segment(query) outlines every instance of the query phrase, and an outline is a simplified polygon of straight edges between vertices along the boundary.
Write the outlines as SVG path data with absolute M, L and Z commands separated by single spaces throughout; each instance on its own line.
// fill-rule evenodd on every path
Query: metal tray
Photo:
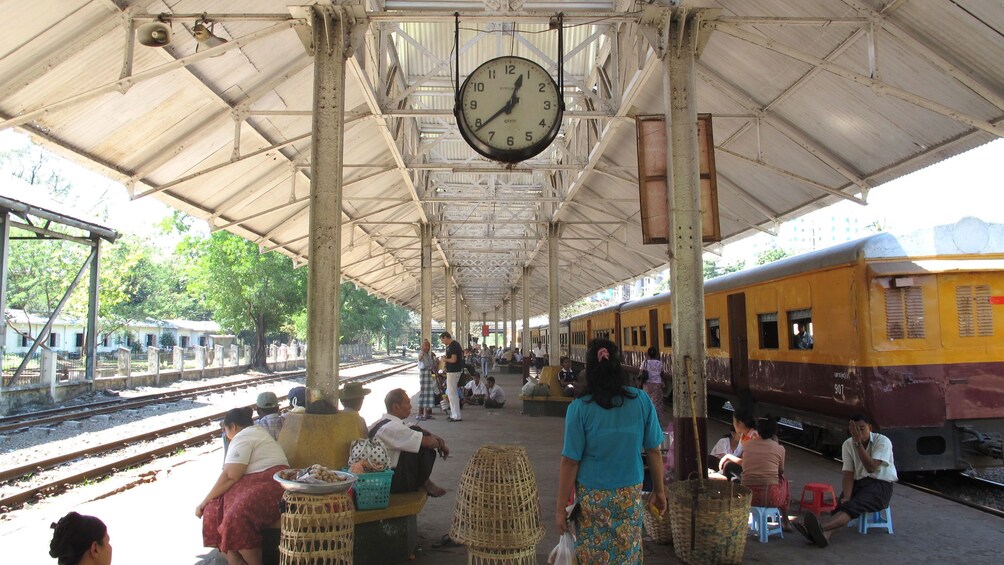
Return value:
M 306 483 L 285 479 L 279 476 L 279 471 L 272 476 L 286 491 L 308 494 L 328 494 L 347 491 L 353 485 L 357 478 L 356 474 L 340 471 L 333 471 L 338 477 L 346 479 L 342 482 L 336 483 Z

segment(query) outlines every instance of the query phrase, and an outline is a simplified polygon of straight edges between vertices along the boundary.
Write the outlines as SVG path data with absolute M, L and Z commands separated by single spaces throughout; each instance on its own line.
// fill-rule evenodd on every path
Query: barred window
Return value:
M 771 313 L 758 314 L 759 337 L 760 345 L 760 349 L 779 349 L 779 341 L 778 317 L 776 312 Z
M 672 347 L 672 324 L 663 324 L 663 341 L 664 347 L 668 348 Z

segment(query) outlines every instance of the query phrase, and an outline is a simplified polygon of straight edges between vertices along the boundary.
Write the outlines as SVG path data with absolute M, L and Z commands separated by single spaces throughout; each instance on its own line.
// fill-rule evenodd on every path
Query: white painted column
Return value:
M 677 479 L 685 479 L 694 471 L 706 475 L 706 464 L 698 468 L 696 453 L 706 454 L 706 392 L 702 244 L 699 157 L 696 102 L 695 55 L 697 30 L 695 18 L 679 19 L 686 16 L 686 10 L 676 10 L 667 30 L 663 74 L 666 121 L 669 139 L 667 157 L 670 221 L 669 245 L 671 277 L 671 295 L 673 330 L 673 356 L 672 360 L 674 396 L 673 410 L 676 438 Z M 698 437 L 695 439 L 694 416 L 698 419 Z M 694 412 L 690 403 L 691 391 L 694 397 Z
M 444 317 L 445 331 L 456 337 L 455 331 L 452 327 L 454 318 L 453 303 L 453 295 L 452 268 L 445 266 L 444 271 L 445 278 L 444 285 L 445 285 L 444 292 L 445 296 L 444 303 Z M 433 346 L 436 346 L 439 342 L 433 340 Z
M 529 291 L 530 268 L 524 265 L 522 280 L 522 291 L 523 297 L 522 310 L 523 322 L 521 334 L 521 342 L 520 347 L 524 356 L 527 356 L 532 348 L 532 344 L 530 344 L 529 311 L 530 298 Z
M 432 225 L 428 223 L 423 223 L 419 226 L 421 233 L 421 307 L 420 345 L 422 340 L 429 339 L 431 343 L 435 343 L 436 338 L 431 335 L 432 279 Z
M 511 313 L 510 311 L 511 327 L 510 346 L 515 348 L 517 343 L 517 321 L 516 302 L 517 292 L 515 286 L 511 291 L 510 305 Z
M 560 304 L 559 289 L 559 243 L 560 223 L 549 223 L 548 228 L 548 295 L 549 317 L 548 345 L 547 349 L 549 365 L 556 366 L 560 365 L 559 326 L 560 319 L 559 308 Z
M 311 180 L 309 224 L 308 325 L 307 373 L 306 382 L 309 396 L 307 402 L 325 399 L 338 406 L 340 282 L 345 90 L 346 60 L 350 53 L 346 44 L 350 33 L 348 25 L 331 6 L 313 5 L 312 18 L 314 69 L 314 89 L 311 158 Z

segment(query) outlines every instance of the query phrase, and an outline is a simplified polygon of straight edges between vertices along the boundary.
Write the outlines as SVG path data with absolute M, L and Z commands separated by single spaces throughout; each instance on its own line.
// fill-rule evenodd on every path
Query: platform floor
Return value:
M 0 545 L 4 546 L 5 561 L 24 564 L 54 563 L 47 555 L 51 523 L 70 510 L 101 517 L 108 525 L 116 564 L 222 564 L 226 561 L 214 550 L 201 547 L 201 521 L 194 516 L 194 509 L 218 475 L 222 459 L 221 446 L 208 444 L 94 484 L 86 485 L 22 509 L 0 515 Z M 1004 520 L 902 486 L 895 489 L 893 508 L 896 534 L 874 533 L 861 535 L 851 528 L 833 537 L 830 547 L 822 550 L 806 543 L 798 533 L 786 534 L 783 540 L 773 537 L 764 545 L 748 537 L 745 553 L 745 563 L 836 563 L 859 562 L 900 563 L 998 563 L 1004 548 Z M 538 563 L 546 563 L 547 554 L 557 541 L 551 516 L 557 481 L 557 468 L 563 433 L 561 419 L 521 415 L 518 394 L 520 375 L 495 374 L 509 399 L 506 408 L 494 411 L 472 406 L 464 411 L 464 422 L 450 423 L 437 410 L 436 419 L 422 425 L 446 438 L 452 450 L 450 459 L 438 462 L 432 478 L 450 491 L 444 498 L 430 499 L 418 520 L 421 547 L 412 563 L 441 565 L 466 564 L 466 548 L 432 548 L 450 528 L 459 480 L 467 461 L 480 445 L 492 443 L 515 443 L 526 447 L 536 474 L 542 501 L 542 522 L 548 532 L 538 547 Z M 826 482 L 839 486 L 839 465 L 790 448 L 786 461 L 796 506 L 804 482 Z M 376 420 L 383 411 L 381 402 L 386 392 L 398 386 L 417 394 L 418 374 L 410 372 L 368 385 L 373 391 L 365 401 L 363 414 L 369 423 Z M 678 564 L 671 547 L 645 542 L 645 564 Z M 715 424 L 711 425 L 713 438 L 723 430 Z

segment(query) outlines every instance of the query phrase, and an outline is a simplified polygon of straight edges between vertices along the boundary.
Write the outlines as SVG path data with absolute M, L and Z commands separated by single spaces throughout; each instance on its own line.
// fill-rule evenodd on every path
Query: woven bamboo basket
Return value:
M 464 470 L 457 493 L 454 515 L 450 535 L 453 540 L 471 547 L 499 550 L 521 550 L 535 547 L 545 533 L 539 519 L 540 511 L 537 483 L 525 449 L 514 445 L 489 445 L 482 447 L 474 454 Z M 506 561 L 512 563 L 522 563 L 522 561 Z
M 752 494 L 749 489 L 729 481 L 703 480 L 697 479 L 676 482 L 669 486 L 669 510 L 675 554 L 687 563 L 708 565 L 719 564 L 738 564 L 742 562 L 747 538 L 747 528 Z
M 346 493 L 336 493 L 324 495 L 315 495 L 287 492 L 283 496 L 287 509 L 281 516 L 280 565 L 351 565 L 353 561 L 354 507 Z
M 518 549 L 494 549 L 471 547 L 468 548 L 468 565 L 536 565 L 536 546 L 530 546 L 530 547 Z
M 650 510 L 648 504 L 650 493 L 646 493 L 643 498 L 645 507 L 643 511 L 643 522 L 644 528 L 647 533 L 656 543 L 663 544 L 671 544 L 673 541 L 673 536 L 669 512 L 659 515 Z

